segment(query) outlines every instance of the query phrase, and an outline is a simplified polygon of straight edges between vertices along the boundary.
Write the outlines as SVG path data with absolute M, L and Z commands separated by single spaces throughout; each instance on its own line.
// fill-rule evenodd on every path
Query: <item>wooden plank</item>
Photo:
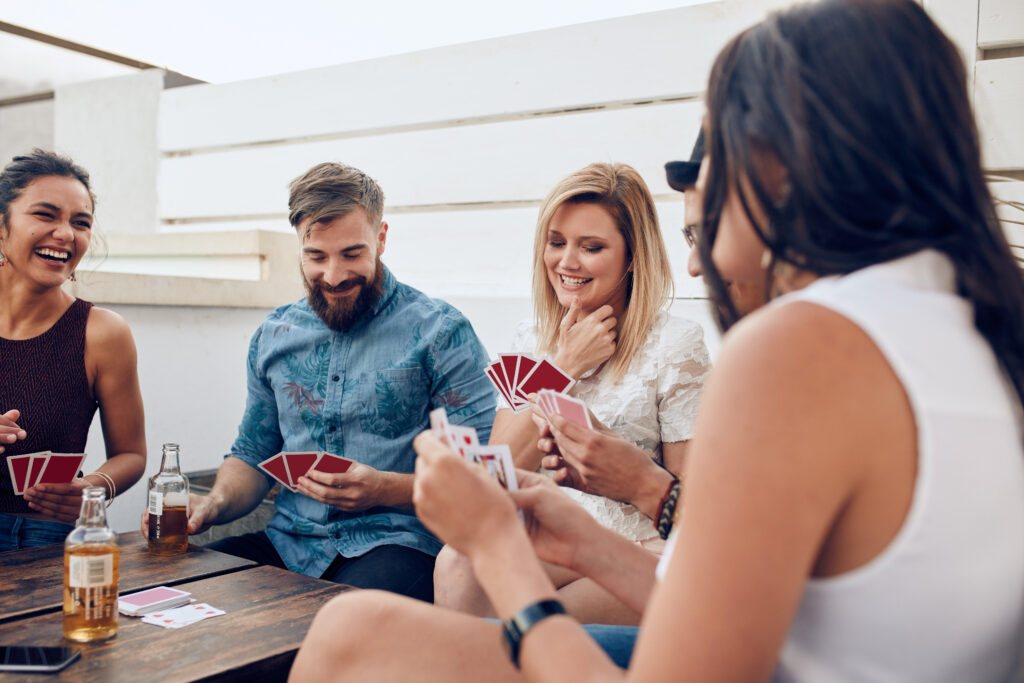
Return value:
M 992 49 L 1024 45 L 1024 3 L 1019 0 L 980 0 L 979 4 L 978 25 L 978 46 L 983 49 Z
M 593 161 L 619 161 L 631 164 L 642 174 L 655 194 L 671 192 L 664 179 L 664 162 L 688 158 L 703 115 L 702 103 L 642 106 L 632 109 L 364 137 L 333 141 L 235 150 L 220 153 L 165 159 L 161 166 L 159 190 L 162 221 L 200 221 L 212 218 L 238 217 L 247 220 L 264 220 L 286 214 L 288 182 L 317 163 L 327 160 L 343 161 L 364 170 L 382 184 L 389 210 L 495 203 L 539 202 L 559 179 Z
M 996 171 L 1024 169 L 1024 125 L 1020 114 L 1024 109 L 1024 57 L 979 61 L 976 66 L 975 79 L 975 110 L 982 141 L 983 164 L 987 169 Z
M 384 131 L 527 116 L 591 107 L 700 95 L 715 54 L 738 30 L 763 17 L 769 7 L 786 4 L 783 0 L 725 1 L 607 20 L 231 84 L 186 86 L 163 92 L 158 131 L 160 149 L 174 151 Z
M 54 544 L 36 548 L 0 553 L 0 622 L 15 621 L 29 615 L 60 611 L 62 607 L 63 595 L 63 544 Z M 253 561 L 193 546 L 184 555 L 169 557 L 149 555 L 147 541 L 138 532 L 119 535 L 119 590 L 121 594 L 161 585 L 173 585 L 198 578 L 228 573 L 256 566 Z
M 221 576 L 180 584 L 181 589 L 190 591 L 196 598 L 228 613 L 178 629 L 168 629 L 142 623 L 140 619 L 119 615 L 118 635 L 107 642 L 83 645 L 82 658 L 58 674 L 50 675 L 50 680 L 124 682 L 167 680 L 284 680 L 296 653 L 317 610 L 331 598 L 351 588 L 267 566 L 262 566 L 229 576 Z M 62 642 L 62 616 L 58 612 L 8 623 L 0 624 L 0 642 L 30 645 L 49 645 Z M 3 680 L 37 681 L 32 675 L 5 674 Z

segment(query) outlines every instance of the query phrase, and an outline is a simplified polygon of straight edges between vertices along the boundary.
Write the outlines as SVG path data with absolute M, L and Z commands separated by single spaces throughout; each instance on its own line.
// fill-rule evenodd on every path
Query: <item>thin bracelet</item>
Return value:
M 673 527 L 677 517 L 676 513 L 681 487 L 681 481 L 675 477 L 660 505 L 656 526 L 659 536 L 663 539 L 667 539 Z
M 98 475 L 104 480 L 104 488 L 108 488 L 109 497 L 106 506 L 107 508 L 111 505 L 116 494 L 116 486 L 112 478 L 105 473 L 98 470 L 83 476 Z

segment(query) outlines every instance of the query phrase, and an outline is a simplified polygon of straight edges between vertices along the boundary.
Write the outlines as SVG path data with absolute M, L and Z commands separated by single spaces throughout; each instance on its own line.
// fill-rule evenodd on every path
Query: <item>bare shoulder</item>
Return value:
M 122 316 L 111 310 L 98 307 L 93 307 L 90 312 L 86 328 L 86 342 L 87 352 L 96 352 L 105 355 L 129 352 L 134 353 L 135 347 L 133 337 L 129 326 Z
M 709 431 L 715 435 L 722 452 L 731 452 L 743 459 L 774 450 L 795 468 L 859 466 L 864 449 L 875 449 L 881 436 L 906 427 L 900 422 L 908 413 L 904 390 L 880 349 L 856 323 L 831 309 L 810 302 L 794 302 L 764 309 L 743 320 L 726 334 L 718 361 L 707 386 L 704 399 Z

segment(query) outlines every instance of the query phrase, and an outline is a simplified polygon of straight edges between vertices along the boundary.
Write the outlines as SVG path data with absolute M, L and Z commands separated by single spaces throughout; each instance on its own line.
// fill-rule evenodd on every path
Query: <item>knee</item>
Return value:
M 437 557 L 434 572 L 434 600 L 437 605 L 455 609 L 462 610 L 463 604 L 468 597 L 478 592 L 476 579 L 471 565 L 467 558 L 447 545 L 442 548 Z
M 358 670 L 366 663 L 363 659 L 370 658 L 388 623 L 393 621 L 398 610 L 396 596 L 383 591 L 367 590 L 358 590 L 344 593 L 330 600 L 319 610 L 314 619 L 293 664 L 290 676 L 291 681 L 309 681 L 346 680 L 345 674 Z

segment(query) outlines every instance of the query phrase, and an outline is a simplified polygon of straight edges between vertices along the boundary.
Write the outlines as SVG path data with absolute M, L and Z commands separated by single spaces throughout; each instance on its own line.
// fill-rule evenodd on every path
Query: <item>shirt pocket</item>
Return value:
M 418 368 L 394 368 L 378 370 L 372 375 L 373 381 L 372 392 L 367 392 L 369 400 L 361 421 L 363 430 L 387 438 L 397 438 L 424 424 L 429 397 L 429 384 L 426 375 L 422 369 Z

